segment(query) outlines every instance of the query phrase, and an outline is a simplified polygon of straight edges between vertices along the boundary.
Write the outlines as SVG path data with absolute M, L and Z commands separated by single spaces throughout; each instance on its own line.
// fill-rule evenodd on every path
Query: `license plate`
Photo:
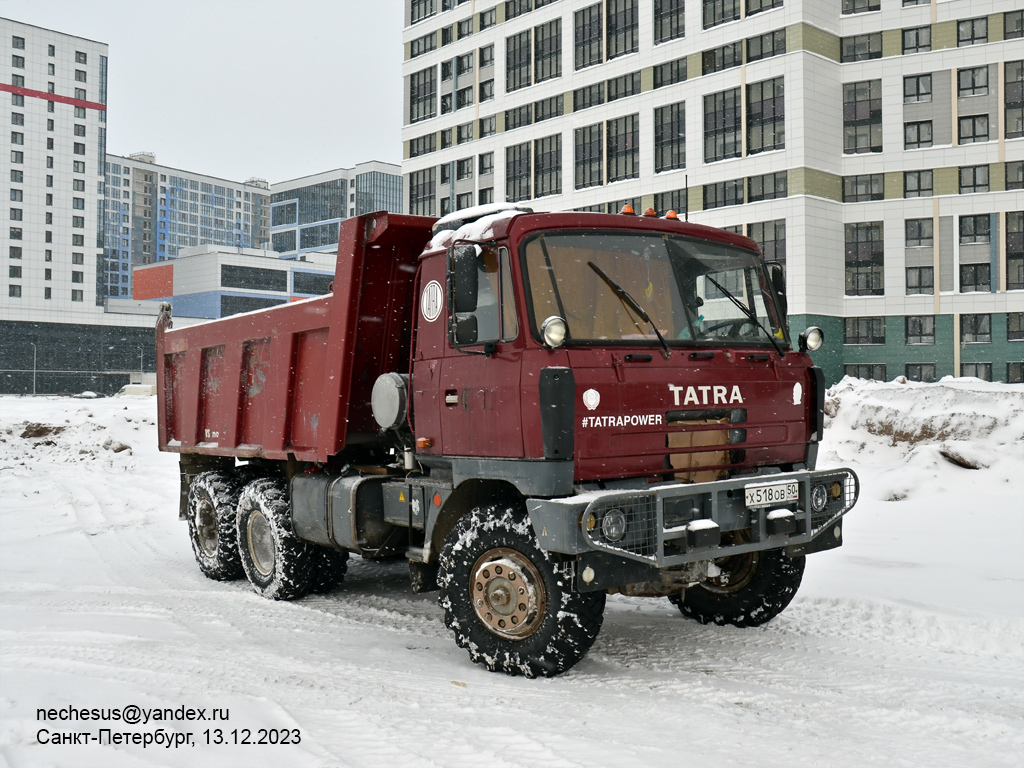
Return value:
M 745 486 L 745 503 L 748 508 L 752 508 L 796 501 L 799 497 L 799 485 L 796 481 L 779 483 Z

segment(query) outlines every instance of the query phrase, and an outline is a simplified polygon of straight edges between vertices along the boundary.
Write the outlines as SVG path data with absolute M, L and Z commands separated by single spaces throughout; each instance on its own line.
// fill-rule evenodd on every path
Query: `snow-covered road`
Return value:
M 444 630 L 435 594 L 411 594 L 404 564 L 354 561 L 344 586 L 330 594 L 282 604 L 259 599 L 245 582 L 217 583 L 205 579 L 194 564 L 185 525 L 177 520 L 177 457 L 156 452 L 154 398 L 0 398 L 0 763 L 12 766 L 531 766 L 679 766 L 698 761 L 730 766 L 1021 766 L 1024 734 L 1024 389 L 993 385 L 920 387 L 840 384 L 832 393 L 839 408 L 828 432 L 822 463 L 854 466 L 863 482 L 862 500 L 847 520 L 845 547 L 809 558 L 803 588 L 789 609 L 763 629 L 709 628 L 686 620 L 666 601 L 610 597 L 604 627 L 590 655 L 560 679 L 527 680 L 491 674 L 472 664 Z M 230 720 L 138 724 L 40 719 L 40 709 L 128 707 L 226 709 Z M 197 746 L 42 744 L 56 733 L 93 732 L 110 727 L 115 732 L 192 732 Z M 963 423 L 918 442 L 897 442 L 870 420 L 889 409 L 884 423 L 901 428 L 964 411 Z M 217 729 L 227 743 L 264 729 L 301 736 L 299 745 L 216 745 Z M 988 468 L 969 471 L 940 458 L 939 448 L 954 449 Z

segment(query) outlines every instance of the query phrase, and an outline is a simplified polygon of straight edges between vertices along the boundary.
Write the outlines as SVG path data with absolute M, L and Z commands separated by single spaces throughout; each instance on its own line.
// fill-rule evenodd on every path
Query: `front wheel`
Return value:
M 783 550 L 777 549 L 730 556 L 715 561 L 719 575 L 685 591 L 682 601 L 677 597 L 669 598 L 685 616 L 705 624 L 713 623 L 719 625 L 731 624 L 740 627 L 760 626 L 773 619 L 790 604 L 800 585 L 805 565 L 805 556 L 787 557 Z
M 494 505 L 475 509 L 459 521 L 448 536 L 440 557 L 439 584 L 441 591 L 439 603 L 445 613 L 445 623 L 454 634 L 458 645 L 468 650 L 471 660 L 493 671 L 529 677 L 557 675 L 571 668 L 585 656 L 598 635 L 603 619 L 605 592 L 579 593 L 572 589 L 571 566 L 557 562 L 539 549 L 529 518 L 519 506 Z

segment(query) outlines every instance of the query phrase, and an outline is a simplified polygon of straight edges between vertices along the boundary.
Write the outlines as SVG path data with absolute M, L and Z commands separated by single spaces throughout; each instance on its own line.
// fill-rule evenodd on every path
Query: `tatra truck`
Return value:
M 529 209 L 493 206 L 433 218 L 376 212 L 341 223 L 335 275 L 329 294 L 175 330 L 166 304 L 156 325 L 160 449 L 180 453 L 180 507 L 201 572 L 215 580 L 246 578 L 263 597 L 285 601 L 340 586 L 350 557 L 408 560 L 412 590 L 437 590 L 446 626 L 476 664 L 511 675 L 552 676 L 568 670 L 586 655 L 600 631 L 607 594 L 668 598 L 689 620 L 750 628 L 772 620 L 790 603 L 801 582 L 806 556 L 842 544 L 842 519 L 858 499 L 859 480 L 851 469 L 815 469 L 824 418 L 825 379 L 808 354 L 824 342 L 820 328 L 790 336 L 783 267 L 765 260 L 747 237 L 681 220 L 674 214 L 535 213 Z

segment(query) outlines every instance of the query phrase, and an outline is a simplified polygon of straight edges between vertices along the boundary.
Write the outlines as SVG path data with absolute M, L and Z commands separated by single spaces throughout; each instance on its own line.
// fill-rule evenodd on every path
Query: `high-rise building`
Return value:
M 104 231 L 105 251 L 101 281 L 103 296 L 124 297 L 132 295 L 132 266 L 174 259 L 182 248 L 211 245 L 264 249 L 269 243 L 269 192 L 267 182 L 254 178 L 240 183 L 156 164 L 154 153 L 141 152 L 125 157 L 107 154 L 105 169 Z
M 1015 0 L 994 0 L 981 7 L 969 0 L 514 0 L 500 1 L 406 0 L 403 145 L 407 213 L 437 216 L 476 204 L 507 201 L 543 210 L 619 210 L 625 203 L 748 234 L 760 244 L 766 257 L 786 264 L 792 328 L 821 325 L 829 341 L 816 357 L 831 381 L 844 375 L 929 380 L 951 374 L 1020 382 L 1024 377 L 1024 14 Z
M 303 253 L 326 250 L 337 250 L 339 223 L 350 217 L 380 210 L 401 214 L 403 207 L 401 167 L 388 163 L 371 161 L 359 164 L 350 169 L 338 169 L 274 184 L 272 188 L 270 220 L 271 248 L 283 258 L 294 258 Z

